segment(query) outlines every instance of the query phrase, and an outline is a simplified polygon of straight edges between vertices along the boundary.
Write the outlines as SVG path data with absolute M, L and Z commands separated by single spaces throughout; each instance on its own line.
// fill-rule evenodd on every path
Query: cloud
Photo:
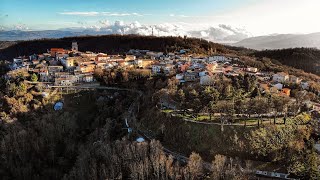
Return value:
M 231 43 L 240 41 L 251 36 L 244 28 L 240 28 L 224 24 L 213 26 L 203 26 L 200 24 L 196 25 L 183 22 L 168 23 L 155 24 L 151 25 L 147 24 L 142 24 L 138 21 L 127 23 L 123 21 L 119 21 L 111 22 L 107 19 L 106 20 L 92 21 L 87 21 L 83 20 L 72 23 L 76 25 L 76 27 L 63 28 L 58 30 L 71 32 L 77 35 L 96 35 L 119 34 L 123 35 L 128 34 L 148 35 L 161 36 L 184 36 L 200 38 L 205 39 L 211 41 L 223 43 Z M 20 23 L 9 27 L 0 26 L 0 30 L 20 30 L 25 31 L 29 30 L 28 25 Z M 70 24 L 72 22 L 66 22 Z
M 26 31 L 30 29 L 29 28 L 26 24 L 21 23 L 13 25 L 13 29 L 16 30 Z
M 196 17 L 198 16 L 189 16 L 180 14 L 176 15 L 178 14 L 169 14 L 170 17 L 172 17 L 185 18 Z
M 99 12 L 95 12 L 94 11 L 90 12 L 61 12 L 58 14 L 63 15 L 67 15 L 82 16 L 95 16 L 99 15 Z
M 221 24 L 216 27 L 212 26 L 206 29 L 194 31 L 191 31 L 189 32 L 191 36 L 196 37 L 203 38 L 211 41 L 222 42 L 236 42 L 242 40 L 251 36 L 245 29 L 241 28 L 235 28 L 231 26 L 223 24 Z
M 102 26 L 106 26 L 110 25 L 110 22 L 108 20 L 100 20 L 99 23 L 100 24 L 104 25 Z
M 244 39 L 251 36 L 244 28 L 238 28 L 223 24 L 216 26 L 211 26 L 197 30 L 192 29 L 184 24 L 174 23 L 164 23 L 153 25 L 149 25 L 141 24 L 138 22 L 126 23 L 122 21 L 116 21 L 113 23 L 111 23 L 107 20 L 100 20 L 97 24 L 88 26 L 84 23 L 81 22 L 82 27 L 85 28 L 86 32 L 90 34 L 123 34 L 121 35 L 128 34 L 151 35 L 160 36 L 182 36 L 186 35 L 190 37 L 195 37 L 217 42 L 236 42 Z
M 81 16 L 113 16 L 117 17 L 130 16 L 145 16 L 143 15 L 135 12 L 131 13 L 126 13 L 110 12 L 100 12 L 92 11 L 90 12 L 60 12 L 57 14 L 64 15 Z

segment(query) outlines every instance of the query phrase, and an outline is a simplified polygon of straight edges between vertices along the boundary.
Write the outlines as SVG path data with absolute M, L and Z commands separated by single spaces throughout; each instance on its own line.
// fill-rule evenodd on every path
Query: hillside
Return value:
M 17 43 L 13 41 L 0 41 L 0 49 L 4 49 Z
M 29 55 L 35 53 L 42 53 L 53 47 L 69 49 L 73 41 L 77 41 L 79 45 L 79 50 L 84 51 L 103 52 L 115 54 L 116 53 L 122 53 L 126 52 L 131 49 L 146 49 L 156 51 L 161 51 L 166 52 L 179 50 L 184 48 L 187 49 L 191 49 L 197 53 L 205 53 L 211 48 L 216 48 L 218 52 L 226 53 L 227 49 L 222 45 L 194 38 L 189 38 L 185 39 L 180 37 L 159 37 L 149 36 L 127 35 L 106 35 L 104 36 L 90 36 L 74 37 L 70 37 L 59 39 L 46 39 L 26 41 L 20 41 L 16 44 L 4 49 L 0 49 L 0 60 L 10 60 L 14 57 L 22 55 Z
M 255 49 L 257 50 L 270 49 L 279 49 L 288 48 L 305 47 L 320 48 L 320 33 L 314 33 L 310 34 L 283 34 L 267 36 L 259 36 L 245 39 L 241 41 L 234 44 L 232 45 L 237 46 L 238 46 Z
M 198 53 L 200 54 L 207 53 L 211 48 L 216 49 L 218 53 L 225 54 L 236 54 L 240 56 L 246 55 L 260 57 L 266 57 L 277 60 L 283 64 L 310 72 L 319 74 L 319 63 L 320 51 L 316 49 L 305 48 L 297 49 L 291 49 L 263 51 L 257 51 L 240 47 L 223 45 L 194 38 L 170 37 L 140 36 L 138 35 L 106 35 L 102 36 L 93 36 L 69 37 L 58 39 L 47 39 L 24 41 L 10 42 L 6 41 L 0 42 L 3 47 L 0 51 L 0 60 L 12 60 L 12 58 L 23 55 L 28 55 L 46 52 L 48 50 L 53 47 L 60 48 L 70 49 L 71 44 L 73 41 L 77 41 L 79 45 L 79 50 L 82 51 L 105 52 L 109 54 L 122 54 L 131 49 L 146 49 L 155 51 L 170 52 L 176 51 L 182 49 L 191 49 L 193 53 Z
M 257 51 L 251 54 L 257 57 L 266 57 L 277 60 L 281 63 L 295 68 L 302 69 L 307 72 L 310 72 L 315 74 L 320 75 L 320 50 L 312 48 L 294 48 L 292 49 L 270 50 L 261 51 Z

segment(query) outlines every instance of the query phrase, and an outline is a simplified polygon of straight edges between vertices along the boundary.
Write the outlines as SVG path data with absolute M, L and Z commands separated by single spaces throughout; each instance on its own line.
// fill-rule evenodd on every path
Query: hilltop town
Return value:
M 184 0 L 101 0 L 79 1 L 0 0 L 0 176 L 0 180 L 48 180 L 236 180 L 266 180 L 270 179 L 293 180 L 320 180 L 320 24 L 316 23 L 320 16 L 320 1 L 276 0 L 221 1 L 207 0 L 188 1 Z
M 12 63 L 9 65 L 10 69 L 6 76 L 9 79 L 18 75 L 29 77 L 30 81 L 36 81 L 45 83 L 52 86 L 74 86 L 96 82 L 97 73 L 101 75 L 104 71 L 117 69 L 126 70 L 138 70 L 148 76 L 164 75 L 170 77 L 175 76 L 175 78 L 180 84 L 191 83 L 197 83 L 203 86 L 212 86 L 216 83 L 217 75 L 223 75 L 229 78 L 247 75 L 254 76 L 257 80 L 255 85 L 261 93 L 273 94 L 290 97 L 292 89 L 290 87 L 300 88 L 304 90 L 309 90 L 318 83 L 313 81 L 308 81 L 294 75 L 291 75 L 286 72 L 262 71 L 255 67 L 251 67 L 244 64 L 238 56 L 228 56 L 211 51 L 211 55 L 198 55 L 190 54 L 188 49 L 182 49 L 176 52 L 168 53 L 134 49 L 130 50 L 125 55 L 109 55 L 105 53 L 96 53 L 87 51 L 83 52 L 79 51 L 77 42 L 73 42 L 70 49 L 57 48 L 53 48 L 41 54 L 33 54 L 27 57 L 18 57 L 14 58 Z M 320 110 L 320 104 L 310 102 L 309 106 L 316 110 Z M 315 94 L 320 94 L 318 90 Z
M 71 42 L 69 48 L 52 47 L 45 52 L 16 57 L 10 62 L 6 64 L 10 71 L 1 77 L 2 96 L 0 124 L 10 124 L 22 129 L 30 123 L 24 119 L 32 119 L 30 128 L 38 128 L 38 122 L 50 124 L 51 133 L 66 134 L 65 127 L 56 122 L 64 122 L 72 130 L 71 137 L 66 139 L 52 140 L 54 144 L 63 140 L 69 147 L 69 141 L 76 142 L 79 135 L 85 139 L 88 135 L 101 133 L 101 126 L 106 126 L 114 139 L 125 138 L 135 145 L 145 142 L 152 144 L 155 138 L 166 146 L 155 145 L 166 153 L 163 157 L 168 158 L 173 157 L 186 172 L 191 171 L 189 165 L 201 160 L 199 168 L 210 173 L 221 171 L 213 169 L 221 159 L 228 159 L 224 164 L 224 174 L 212 174 L 213 177 L 222 177 L 229 175 L 233 177 L 241 176 L 243 178 L 256 176 L 279 177 L 302 177 L 307 172 L 319 172 L 311 168 L 316 162 L 313 157 L 316 153 L 320 153 L 320 145 L 318 140 L 311 137 L 320 135 L 320 90 L 317 76 L 284 66 L 275 64 L 269 59 L 261 59 L 237 54 L 219 52 L 209 46 L 207 53 L 196 53 L 192 49 L 182 48 L 169 52 L 133 49 L 121 54 L 108 54 L 104 52 L 92 52 L 79 49 L 77 42 Z M 245 165 L 241 160 L 251 161 L 255 167 Z M 187 177 L 189 173 L 178 173 L 176 177 Z M 91 143 L 95 143 L 104 136 L 99 135 Z M 203 177 L 203 173 L 196 172 L 192 176 Z M 67 160 L 70 167 L 74 165 L 73 159 Z M 292 151 L 292 157 L 287 158 L 287 151 Z M 10 137 L 6 143 L 9 150 L 15 146 L 8 145 Z M 41 128 L 41 134 L 46 134 L 46 128 Z M 73 153 L 78 157 L 82 158 L 81 154 Z M 215 156 L 213 163 L 207 163 L 213 160 L 211 156 Z M 285 163 L 286 168 L 278 164 Z M 234 165 L 229 164 L 235 159 Z M 243 171 L 244 165 L 248 170 Z M 303 161 L 313 162 L 308 164 Z M 206 162 L 202 162 L 201 156 Z M 276 164 L 265 164 L 271 162 Z

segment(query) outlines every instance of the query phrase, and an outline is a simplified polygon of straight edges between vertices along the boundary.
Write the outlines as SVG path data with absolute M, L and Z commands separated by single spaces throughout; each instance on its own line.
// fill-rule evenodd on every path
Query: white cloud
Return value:
M 80 16 L 113 16 L 117 17 L 130 16 L 142 16 L 144 15 L 135 12 L 133 13 L 126 13 L 110 12 L 98 12 L 93 11 L 89 12 L 62 12 L 58 13 L 61 15 L 65 15 Z
M 73 32 L 75 36 L 82 35 L 95 35 L 118 34 L 135 34 L 144 35 L 165 36 L 184 36 L 201 38 L 212 41 L 217 42 L 236 42 L 241 40 L 250 36 L 250 34 L 245 29 L 223 24 L 212 26 L 202 25 L 196 26 L 192 23 L 179 22 L 154 24 L 153 25 L 147 24 L 142 24 L 137 21 L 128 23 L 121 21 L 109 22 L 111 21 L 107 20 L 91 21 L 87 21 L 67 22 L 66 23 L 75 25 L 74 27 L 64 28 L 58 30 L 64 31 L 68 31 Z M 28 30 L 27 25 L 23 24 L 18 24 L 13 27 L 8 28 L 0 26 L 0 30 Z M 53 24 L 56 22 L 51 22 L 49 23 Z M 60 37 L 58 33 L 56 37 Z
M 231 26 L 223 24 L 221 24 L 217 26 L 212 26 L 208 28 L 201 30 L 199 30 L 189 31 L 189 34 L 194 37 L 197 37 L 206 39 L 211 41 L 220 42 L 225 42 L 223 43 L 230 42 L 236 42 L 244 39 L 250 37 L 250 32 L 249 34 L 246 30 L 239 28 L 235 28 Z
M 63 15 L 68 15 L 83 16 L 95 16 L 99 15 L 99 12 L 95 12 L 94 11 L 90 12 L 61 12 L 58 14 Z
M 85 23 L 81 23 L 82 27 L 84 27 L 88 33 L 90 30 L 92 34 L 96 34 L 93 32 L 99 32 L 99 34 L 129 34 L 150 35 L 161 36 L 182 36 L 186 35 L 190 37 L 194 37 L 206 39 L 211 41 L 220 42 L 236 42 L 241 40 L 250 36 L 250 34 L 245 30 L 241 28 L 235 28 L 231 26 L 227 25 L 221 24 L 217 26 L 212 26 L 205 28 L 197 29 L 199 30 L 189 28 L 191 27 L 184 23 L 164 23 L 153 25 L 149 25 L 141 24 L 137 21 L 132 23 L 126 23 L 122 21 L 116 21 L 113 23 L 111 23 L 107 20 L 101 20 L 96 25 L 85 26 Z
M 20 23 L 18 24 L 16 24 L 12 25 L 12 27 L 8 29 L 16 30 L 24 31 L 28 31 L 29 29 L 29 28 L 26 24 Z M 3 29 L 7 29 L 8 28 L 1 28 Z

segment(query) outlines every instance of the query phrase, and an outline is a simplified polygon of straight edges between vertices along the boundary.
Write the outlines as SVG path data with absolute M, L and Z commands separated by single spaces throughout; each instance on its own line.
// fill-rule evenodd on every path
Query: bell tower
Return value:
M 78 51 L 78 46 L 77 42 L 72 42 L 72 51 Z

